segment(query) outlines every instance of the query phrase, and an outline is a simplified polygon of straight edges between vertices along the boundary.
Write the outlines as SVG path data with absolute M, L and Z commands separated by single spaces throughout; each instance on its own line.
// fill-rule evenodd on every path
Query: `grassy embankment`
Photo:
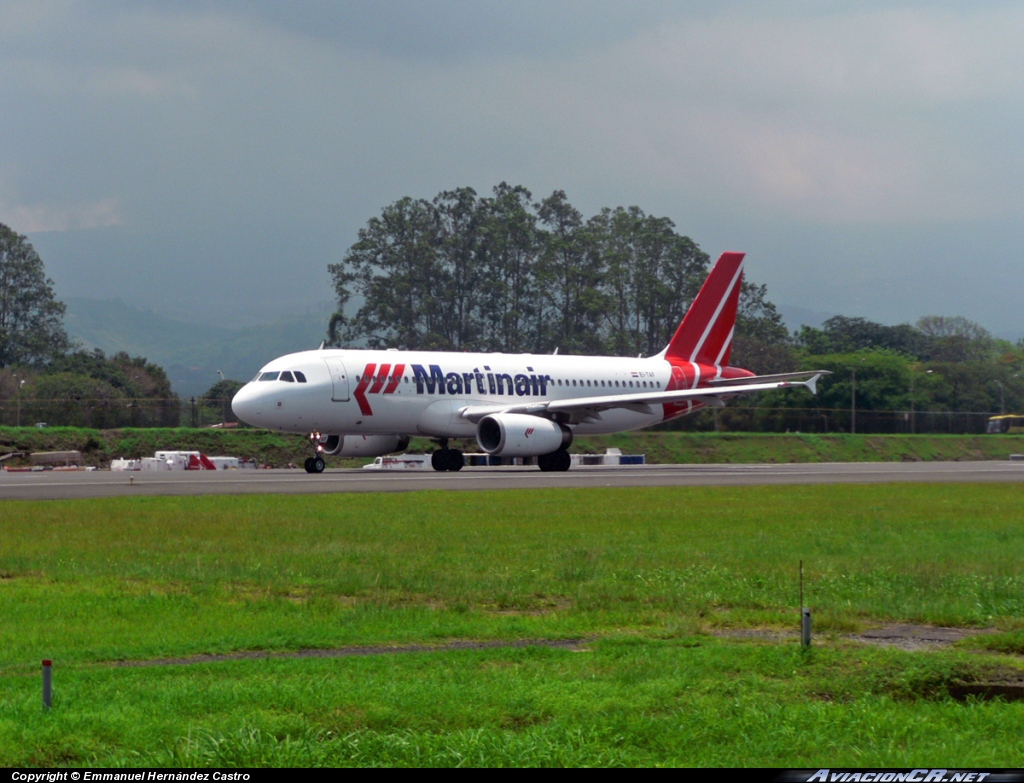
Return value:
M 616 447 L 628 454 L 645 453 L 649 463 L 728 463 L 961 460 L 1006 459 L 1010 453 L 1024 453 L 1024 436 L 848 435 L 700 433 L 639 431 L 608 436 L 578 438 L 571 449 L 580 453 L 602 453 L 606 447 Z M 87 464 L 104 467 L 114 458 L 152 456 L 157 449 L 198 449 L 210 455 L 228 455 L 257 459 L 262 463 L 281 468 L 289 463 L 300 464 L 310 453 L 304 437 L 249 429 L 225 430 L 197 429 L 141 429 L 95 430 L 72 428 L 22 428 L 0 427 L 0 453 L 75 449 L 81 451 Z M 436 447 L 425 439 L 413 439 L 409 453 L 428 453 Z M 329 458 L 329 466 L 359 466 L 369 460 Z M 463 445 L 476 451 L 475 442 Z
M 160 498 L 0 504 L 0 765 L 93 764 L 602 764 L 912 766 L 935 761 L 966 766 L 1024 766 L 1019 737 L 1024 703 L 957 703 L 946 696 L 949 684 L 1023 675 L 1019 659 L 999 653 L 1024 653 L 1024 543 L 1019 524 L 1024 487 L 1009 484 L 551 490 L 450 494 Z M 108 662 L 227 652 L 479 640 L 586 638 L 583 651 L 538 648 L 397 654 L 369 658 L 246 660 L 183 666 L 119 668 Z M 844 639 L 842 634 L 883 620 L 993 627 L 1000 633 L 950 650 L 923 652 L 870 648 Z M 790 642 L 721 637 L 722 630 L 797 627 L 797 561 L 802 558 L 818 638 L 809 655 Z M 56 700 L 50 715 L 39 711 L 38 660 L 55 658 Z

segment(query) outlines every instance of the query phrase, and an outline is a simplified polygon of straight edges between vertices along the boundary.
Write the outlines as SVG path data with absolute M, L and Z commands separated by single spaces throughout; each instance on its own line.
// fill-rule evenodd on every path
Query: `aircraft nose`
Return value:
M 240 389 L 233 398 L 231 403 L 232 411 L 238 419 L 251 425 L 258 426 L 262 412 L 262 403 L 254 383 L 249 383 Z

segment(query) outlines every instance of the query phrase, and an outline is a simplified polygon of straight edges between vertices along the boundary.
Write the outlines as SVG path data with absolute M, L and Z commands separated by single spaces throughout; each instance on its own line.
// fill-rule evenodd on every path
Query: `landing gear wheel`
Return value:
M 323 458 L 319 456 L 312 458 L 311 464 L 312 472 L 317 473 L 322 473 L 325 469 L 325 462 Z
M 460 471 L 465 465 L 465 460 L 463 452 L 457 449 L 449 449 L 448 466 L 448 471 L 456 472 Z
M 310 473 L 314 472 L 313 464 L 315 457 L 310 457 L 305 460 L 304 465 L 305 472 Z
M 538 456 L 537 463 L 541 471 L 547 472 L 551 472 L 555 471 L 560 472 L 568 471 L 571 466 L 571 456 L 563 448 L 548 454 Z
M 434 470 L 441 472 L 447 471 L 456 472 L 461 470 L 465 464 L 465 460 L 463 452 L 457 449 L 441 448 L 433 453 L 431 457 L 431 464 Z
M 441 449 L 434 452 L 431 457 L 431 462 L 432 468 L 436 471 L 441 472 L 445 471 L 447 462 L 446 457 L 447 453 L 447 449 Z
M 564 472 L 569 470 L 572 464 L 571 457 L 566 450 L 563 449 L 555 452 L 555 470 L 557 471 Z

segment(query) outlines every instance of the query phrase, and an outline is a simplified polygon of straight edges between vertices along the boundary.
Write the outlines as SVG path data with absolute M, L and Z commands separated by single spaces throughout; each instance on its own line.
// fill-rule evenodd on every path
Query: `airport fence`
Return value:
M 234 425 L 238 422 L 231 410 L 230 398 L 118 398 L 39 399 L 27 398 L 0 399 L 0 424 L 8 426 L 69 426 L 98 429 L 109 429 L 129 427 L 208 427 L 227 424 Z
M 960 411 L 858 410 L 827 408 L 807 408 L 744 406 L 730 406 L 717 409 L 707 409 L 696 415 L 685 417 L 660 425 L 659 429 L 696 431 L 805 433 L 910 434 L 984 434 L 990 417 L 999 412 Z

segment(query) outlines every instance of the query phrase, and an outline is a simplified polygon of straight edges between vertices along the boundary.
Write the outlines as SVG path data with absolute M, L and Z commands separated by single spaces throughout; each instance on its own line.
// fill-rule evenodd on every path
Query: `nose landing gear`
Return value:
M 325 470 L 326 464 L 321 454 L 323 447 L 320 442 L 321 433 L 317 432 L 312 432 L 309 436 L 310 444 L 314 451 L 314 456 L 306 459 L 304 463 L 305 472 L 319 474 Z

